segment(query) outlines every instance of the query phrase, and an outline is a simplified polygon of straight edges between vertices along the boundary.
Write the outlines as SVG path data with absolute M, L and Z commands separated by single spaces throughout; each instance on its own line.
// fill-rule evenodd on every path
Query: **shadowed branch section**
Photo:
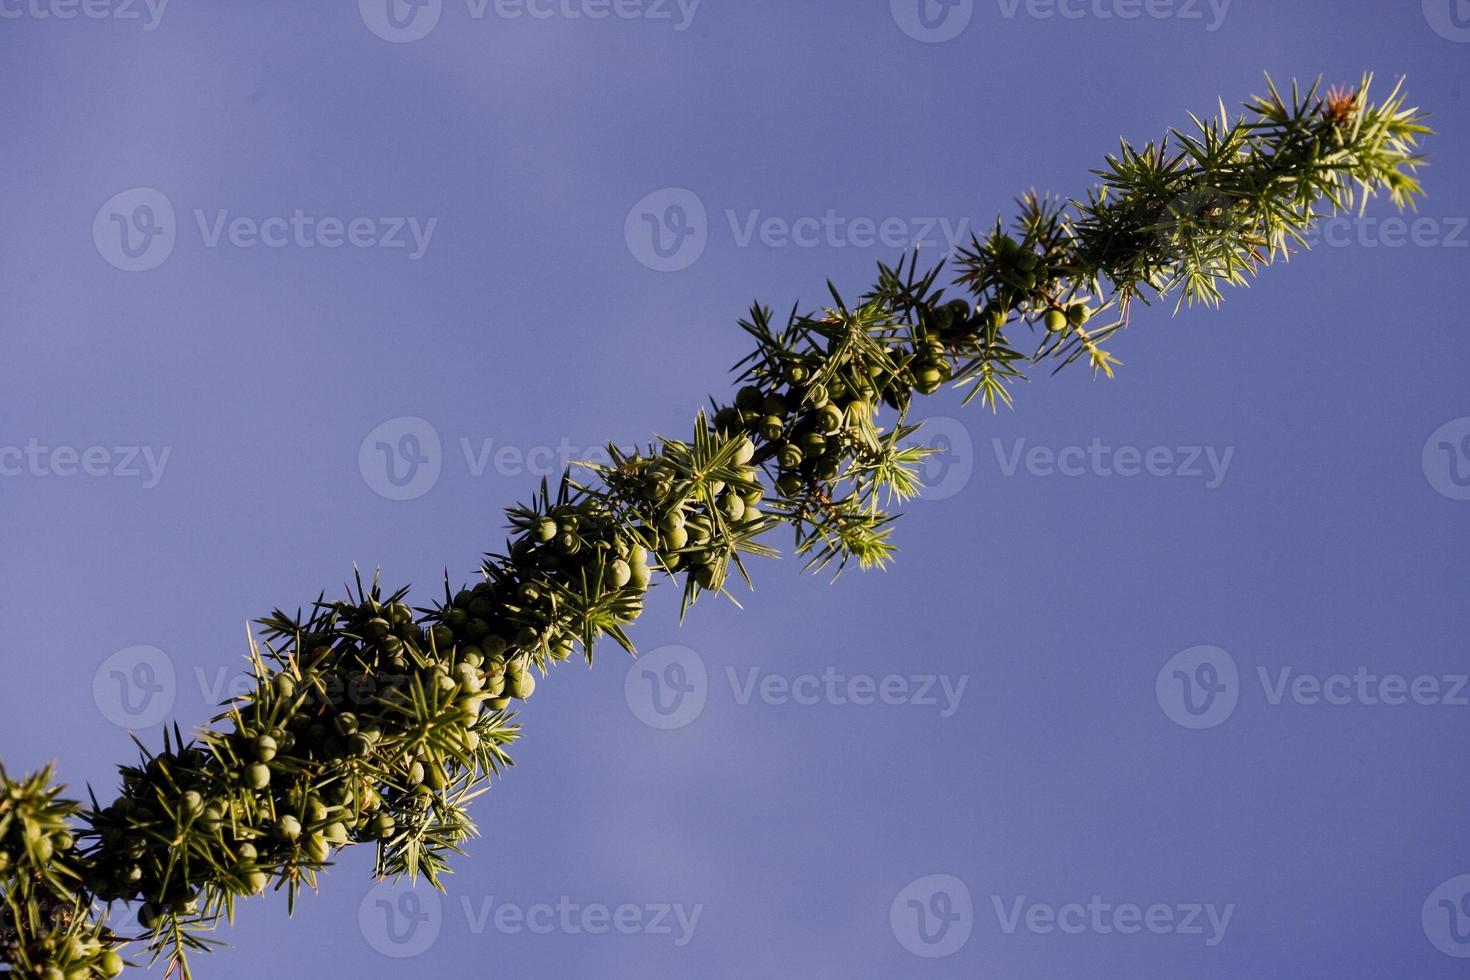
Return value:
M 748 558 L 777 555 L 762 538 L 781 525 L 794 530 L 796 551 L 811 568 L 882 567 L 892 556 L 893 508 L 920 490 L 911 408 L 917 398 L 953 384 L 996 411 L 1033 364 L 1086 362 L 1109 376 L 1117 363 L 1106 347 L 1137 301 L 1177 293 L 1180 302 L 1218 303 L 1222 291 L 1305 243 L 1312 224 L 1384 192 L 1402 208 L 1419 196 L 1417 141 L 1429 132 L 1397 88 L 1375 105 L 1366 79 L 1355 89 L 1280 93 L 1274 85 L 1233 121 L 1225 113 L 1138 149 L 1125 143 L 1098 174 L 1103 183 L 1078 202 L 1024 195 L 1015 222 L 973 239 L 957 256 L 953 287 L 912 255 L 879 270 L 876 285 L 849 302 L 833 286 L 823 309 L 779 320 L 759 305 L 740 324 L 755 341 L 732 402 L 700 411 L 689 438 L 661 438 L 637 450 L 609 447 L 610 464 L 578 468 L 511 511 L 505 551 L 486 556 L 479 581 L 419 607 L 360 575 L 345 597 L 262 618 L 249 654 L 254 685 L 192 739 L 175 729 L 121 772 L 121 792 L 108 803 L 66 801 L 48 769 L 20 779 L 0 772 L 0 960 L 12 975 L 60 980 L 116 976 L 131 943 L 181 976 L 239 900 L 275 887 L 295 900 L 347 845 L 373 844 L 379 876 L 439 879 L 476 830 L 468 806 L 511 763 L 506 750 L 520 734 L 511 706 L 528 698 L 551 667 L 580 653 L 589 662 L 604 637 L 633 653 L 626 631 L 660 583 L 678 591 L 685 611 L 706 593 L 726 594 L 736 575 L 749 585 Z M 140 935 L 119 935 L 108 926 L 107 911 L 118 902 L 139 903 Z

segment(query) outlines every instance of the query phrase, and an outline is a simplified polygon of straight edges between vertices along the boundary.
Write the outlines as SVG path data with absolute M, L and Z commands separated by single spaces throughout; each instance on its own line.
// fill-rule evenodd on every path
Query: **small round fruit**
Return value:
M 459 684 L 460 690 L 467 694 L 473 694 L 478 692 L 483 688 L 484 684 L 480 671 L 471 664 L 465 663 L 457 666 L 454 675 Z
M 685 527 L 681 526 L 664 533 L 663 542 L 666 548 L 670 550 L 676 551 L 687 546 L 689 539 L 689 534 Z
M 116 951 L 110 949 L 103 952 L 96 962 L 95 968 L 103 977 L 110 978 L 118 976 L 123 970 L 125 965 L 123 959 Z
M 371 754 L 373 747 L 373 741 L 367 736 L 361 733 L 355 733 L 348 738 L 347 747 L 348 754 L 355 758 L 364 758 Z
M 815 383 L 809 387 L 806 393 L 806 401 L 812 408 L 820 408 L 828 403 L 830 399 L 830 394 L 828 388 L 820 383 Z
M 719 575 L 720 568 L 716 565 L 700 564 L 693 567 L 694 579 L 701 588 L 710 589 L 714 587 Z
M 736 397 L 735 406 L 742 411 L 758 411 L 763 407 L 765 396 L 761 389 L 755 386 L 747 386 L 740 389 Z
M 721 499 L 720 506 L 721 511 L 728 520 L 737 522 L 743 519 L 746 509 L 745 501 L 740 497 L 733 494 L 728 494 Z
M 1044 319 L 1045 325 L 1048 331 L 1054 333 L 1060 333 L 1067 329 L 1069 319 L 1067 314 L 1061 310 L 1056 308 L 1051 308 L 1046 311 Z
M 267 763 L 271 761 L 276 757 L 278 750 L 278 741 L 270 735 L 259 735 L 253 741 L 252 746 L 254 757 L 258 762 Z
M 651 582 L 651 570 L 645 562 L 632 565 L 629 584 L 633 588 L 641 592 L 646 590 Z
M 536 540 L 544 543 L 552 541 L 558 535 L 558 527 L 556 522 L 549 518 L 541 518 L 535 525 L 533 530 Z
M 819 411 L 817 421 L 819 429 L 826 434 L 836 433 L 841 427 L 843 423 L 843 411 L 834 404 L 829 404 L 822 407 Z
M 294 678 L 287 674 L 282 673 L 275 676 L 272 680 L 273 693 L 282 700 L 294 697 L 296 690 L 296 684 Z
M 805 485 L 801 477 L 793 473 L 788 473 L 779 478 L 776 485 L 778 492 L 787 498 L 801 495 Z
M 151 931 L 163 921 L 163 912 L 158 906 L 151 902 L 146 902 L 140 907 L 137 918 L 138 922 L 143 929 Z
M 787 382 L 793 385 L 797 385 L 805 381 L 808 376 L 808 371 L 805 365 L 797 363 L 786 366 L 783 373 Z
M 777 459 L 783 469 L 794 469 L 799 467 L 804 457 L 801 447 L 794 443 L 786 443 L 778 449 Z
M 261 894 L 266 890 L 269 884 L 270 878 L 266 872 L 259 870 L 255 870 L 245 873 L 242 878 L 249 894 Z
M 247 786 L 256 791 L 267 789 L 271 780 L 271 771 L 267 765 L 256 763 L 247 767 L 245 771 L 245 781 Z
M 181 808 L 186 814 L 197 817 L 204 810 L 204 798 L 198 791 L 190 790 L 184 793 L 181 798 Z
M 248 842 L 242 842 L 236 846 L 236 857 L 239 863 L 246 864 L 254 862 L 258 856 L 257 848 L 252 844 Z
M 275 832 L 282 840 L 293 841 L 300 836 L 302 827 L 299 819 L 292 814 L 286 814 L 279 817 L 275 824 Z
M 537 683 L 534 673 L 526 670 L 518 674 L 508 675 L 507 679 L 506 692 L 510 697 L 520 700 L 528 700 L 534 692 Z
M 784 421 L 776 415 L 766 415 L 760 423 L 760 433 L 763 438 L 769 441 L 779 439 L 784 431 Z
M 735 461 L 737 465 L 743 466 L 749 464 L 754 458 L 756 451 L 756 446 L 748 437 L 742 439 L 737 449 Z M 779 418 L 775 420 L 780 422 Z
M 1066 315 L 1068 322 L 1074 326 L 1082 326 L 1091 318 L 1092 312 L 1086 305 L 1079 303 L 1068 307 Z
M 913 371 L 916 389 L 926 395 L 933 394 L 942 387 L 944 380 L 944 374 L 939 365 L 932 363 L 917 364 Z
M 303 853 L 312 863 L 323 863 L 330 855 L 330 847 L 324 836 L 318 833 L 314 833 L 307 836 L 302 845 Z
M 338 734 L 344 736 L 348 736 L 356 733 L 358 729 L 359 724 L 357 716 L 351 712 L 342 712 L 334 719 L 334 727 Z
M 396 821 L 393 815 L 388 813 L 379 813 L 372 820 L 369 826 L 370 833 L 377 839 L 385 839 L 392 836 L 396 828 Z
M 632 578 L 632 570 L 628 562 L 621 559 L 616 559 L 608 565 L 608 580 L 613 588 L 620 589 L 628 585 Z

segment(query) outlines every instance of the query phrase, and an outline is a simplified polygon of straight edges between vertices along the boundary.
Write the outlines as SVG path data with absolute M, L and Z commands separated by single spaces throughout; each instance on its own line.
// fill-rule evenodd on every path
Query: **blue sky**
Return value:
M 854 294 L 897 243 L 923 237 L 935 256 L 1031 188 L 1077 196 L 1121 135 L 1139 142 L 1280 79 L 1408 75 L 1412 100 L 1435 113 L 1428 202 L 1402 225 L 1381 201 L 1213 312 L 1146 311 L 1118 341 L 1119 379 L 1041 372 L 998 417 L 946 394 L 925 403 L 946 454 L 898 529 L 899 563 L 829 585 L 790 562 L 763 563 L 743 610 L 708 602 L 680 626 L 669 594 L 638 625 L 639 665 L 608 650 L 593 671 L 563 667 L 527 706 L 517 766 L 477 809 L 483 832 L 442 900 L 372 891 L 365 854 L 351 856 L 287 927 L 281 902 L 248 905 L 206 976 L 397 975 L 401 969 L 514 976 L 919 978 L 1461 976 L 1470 942 L 1470 847 L 1463 762 L 1470 509 L 1470 351 L 1462 295 L 1470 249 L 1465 92 L 1470 6 L 1459 0 L 1173 0 L 808 1 L 496 0 L 228 4 L 206 0 L 0 0 L 6 230 L 0 238 L 0 538 L 0 756 L 15 770 L 57 759 L 67 782 L 109 792 L 131 728 L 156 741 L 162 716 L 202 724 L 239 672 L 247 619 L 346 583 L 355 563 L 427 592 L 504 541 L 502 512 L 571 455 L 685 429 L 747 347 L 735 323 L 751 301 L 816 307 L 828 278 Z

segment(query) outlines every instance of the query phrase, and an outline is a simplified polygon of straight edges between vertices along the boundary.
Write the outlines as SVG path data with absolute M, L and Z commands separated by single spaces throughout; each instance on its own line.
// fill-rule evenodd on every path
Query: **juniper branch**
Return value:
M 1033 364 L 1087 362 L 1109 376 L 1117 363 L 1106 347 L 1138 301 L 1177 293 L 1180 303 L 1218 304 L 1223 292 L 1304 244 L 1312 223 L 1384 193 L 1402 209 L 1419 197 L 1417 141 L 1429 131 L 1398 88 L 1374 105 L 1367 77 L 1356 89 L 1280 93 L 1274 84 L 1233 121 L 1225 113 L 1137 149 L 1124 142 L 1085 199 L 1064 203 L 1032 193 L 1022 197 L 1014 226 L 973 237 L 956 258 L 958 299 L 939 286 L 944 264 L 921 271 L 917 254 L 880 268 L 875 286 L 850 304 L 829 284 L 830 306 L 809 315 L 792 312 L 778 328 L 769 309 L 757 305 L 741 325 L 756 341 L 733 402 L 699 414 L 690 439 L 663 438 L 637 452 L 610 447 L 611 464 L 579 468 L 508 513 L 511 538 L 482 564 L 482 580 L 420 608 L 360 577 L 345 598 L 263 617 L 249 647 L 254 689 L 232 702 L 195 738 L 166 732 L 161 749 L 121 768 L 121 793 L 106 805 L 63 800 L 50 767 L 22 779 L 0 770 L 0 961 L 11 975 L 59 980 L 116 975 L 132 942 L 187 977 L 190 952 L 209 948 L 208 929 L 233 916 L 236 900 L 275 887 L 295 901 L 344 846 L 373 843 L 380 877 L 422 876 L 437 886 L 476 829 L 467 807 L 511 762 L 505 749 L 520 735 L 511 704 L 531 697 L 538 677 L 579 650 L 589 663 L 604 636 L 633 653 L 628 633 L 657 577 L 679 589 L 685 611 L 706 593 L 726 594 L 732 569 L 749 583 L 745 558 L 775 556 L 764 535 L 788 525 L 810 567 L 881 566 L 892 557 L 890 508 L 918 491 L 912 401 L 951 383 L 996 411 Z M 117 936 L 107 925 L 106 910 L 116 902 L 141 902 L 142 936 Z

